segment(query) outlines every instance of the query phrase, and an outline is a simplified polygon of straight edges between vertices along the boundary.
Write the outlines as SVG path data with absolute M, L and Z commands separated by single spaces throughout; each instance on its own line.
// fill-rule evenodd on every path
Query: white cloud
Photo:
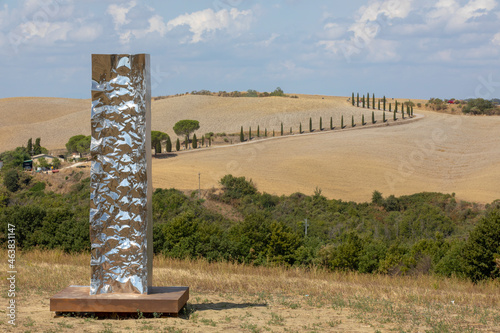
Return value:
M 275 39 L 276 39 L 281 36 L 279 35 L 281 34 L 276 33 L 272 33 L 271 37 L 268 39 L 260 43 L 261 44 L 265 46 L 266 47 L 267 47 L 273 43 Z
M 406 18 L 410 12 L 412 8 L 412 4 L 413 0 L 388 0 L 384 1 L 376 1 L 367 6 L 364 6 L 359 9 L 360 19 L 359 17 L 358 22 L 363 22 L 376 21 L 379 17 L 380 14 L 385 15 L 388 19 L 401 18 Z
M 135 7 L 136 5 L 136 1 L 134 0 L 130 1 L 127 5 L 123 6 L 112 4 L 108 6 L 107 13 L 112 16 L 113 21 L 115 25 L 115 29 L 117 30 L 121 27 L 131 22 L 128 18 L 127 20 L 127 15 L 131 9 Z
M 500 33 L 498 33 L 494 35 L 491 41 L 494 45 L 500 46 Z
M 444 23 L 447 31 L 465 30 L 475 24 L 470 20 L 486 15 L 497 6 L 497 0 L 471 0 L 462 6 L 455 0 L 440 0 L 435 6 L 430 9 L 426 16 L 427 22 L 431 24 Z
M 244 10 L 240 11 L 233 7 L 231 10 L 223 9 L 215 13 L 212 9 L 207 9 L 187 14 L 181 15 L 171 20 L 167 24 L 167 28 L 169 31 L 177 27 L 186 25 L 189 26 L 189 31 L 193 33 L 190 43 L 196 43 L 205 40 L 205 35 L 208 33 L 213 33 L 219 30 L 225 30 L 236 35 L 242 31 L 249 29 L 253 17 L 252 10 Z
M 340 25 L 336 23 L 328 23 L 324 25 L 323 30 L 324 30 L 326 34 L 326 38 L 331 39 L 337 39 L 341 37 L 346 31 L 346 29 Z

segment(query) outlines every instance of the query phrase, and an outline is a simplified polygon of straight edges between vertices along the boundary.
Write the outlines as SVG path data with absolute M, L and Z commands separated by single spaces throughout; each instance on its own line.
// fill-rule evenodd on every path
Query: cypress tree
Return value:
M 244 137 L 243 126 L 241 126 L 240 135 L 240 142 L 243 142 L 245 140 Z
M 40 138 L 36 138 L 35 143 L 33 147 L 33 155 L 38 155 L 42 153 L 41 144 L 41 140 Z
M 405 119 L 405 112 L 403 108 L 403 106 L 401 111 L 402 119 Z
M 370 97 L 368 92 L 367 94 L 367 107 L 369 110 L 370 106 Z
M 396 121 L 397 120 L 396 113 L 395 111 L 393 114 L 393 120 Z
M 341 119 L 341 129 L 345 128 L 344 127 L 344 118 L 342 114 Z
M 211 142 L 212 142 L 211 136 L 209 136 L 208 142 L 209 146 L 211 146 Z
M 248 138 L 249 142 L 252 138 L 252 135 L 251 126 L 249 128 L 249 140 Z
M 312 132 L 312 119 L 310 116 L 309 127 L 310 132 Z
M 359 93 L 357 93 L 357 107 L 359 107 L 359 102 L 360 104 L 359 97 Z
M 205 137 L 203 134 L 201 141 L 201 146 L 203 147 L 205 144 Z
M 172 150 L 172 143 L 170 137 L 167 137 L 166 146 L 166 150 L 169 154 Z
M 32 139 L 31 137 L 28 141 L 27 146 L 27 150 L 31 157 L 32 153 L 33 147 L 32 141 Z
M 374 111 L 372 111 L 372 124 L 375 124 L 375 120 Z
M 158 142 L 155 147 L 155 156 L 157 153 L 161 153 L 162 151 L 161 142 Z
M 383 109 L 385 112 L 386 108 L 386 98 L 384 95 L 383 100 Z
M 384 110 L 383 112 L 383 123 L 387 122 L 386 121 L 386 115 Z
M 290 127 L 290 134 L 293 134 L 292 129 L 292 127 Z
M 197 140 L 196 134 L 193 135 L 192 144 L 192 148 L 195 149 L 196 149 L 198 145 Z
M 265 137 L 267 137 L 267 128 L 265 128 Z
M 379 98 L 378 103 L 378 110 L 381 110 L 381 103 Z
M 372 108 L 375 109 L 375 96 L 373 92 L 372 97 Z
M 275 130 L 273 128 L 273 137 L 275 137 Z
M 355 127 L 354 118 L 353 114 L 352 117 L 352 127 Z
M 389 103 L 389 112 L 393 112 L 391 110 L 392 105 L 393 104 Z
M 413 115 L 413 105 L 411 108 L 411 115 L 413 118 L 414 113 Z
M 177 138 L 176 145 L 176 151 L 180 151 L 180 142 L 179 138 Z
M 395 104 L 395 113 L 399 112 L 398 111 L 398 103 L 396 99 Z
M 354 95 L 354 91 L 352 94 L 352 106 L 356 105 L 355 104 Z
M 364 126 L 365 125 L 364 114 L 362 116 L 362 126 Z
M 258 125 L 257 132 L 257 137 L 260 137 L 260 125 Z
M 362 107 L 365 108 L 365 97 L 363 94 L 362 103 Z
M 281 136 L 285 135 L 284 134 L 283 127 L 283 123 L 281 123 Z
M 319 126 L 320 131 L 324 130 L 323 129 L 322 124 L 322 117 L 320 117 Z
M 333 119 L 334 118 L 330 117 L 330 130 L 333 130 Z
M 302 126 L 300 122 L 299 127 L 299 134 L 302 134 Z
M 408 103 L 407 108 L 407 113 L 409 117 L 411 116 L 410 111 L 410 106 Z

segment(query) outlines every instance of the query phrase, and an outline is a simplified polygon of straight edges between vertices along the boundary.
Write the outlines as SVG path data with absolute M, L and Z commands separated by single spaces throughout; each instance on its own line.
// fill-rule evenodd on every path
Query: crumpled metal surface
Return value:
M 150 153 L 150 111 L 151 95 L 150 88 L 149 55 L 145 54 L 136 55 L 92 55 L 92 75 L 91 152 L 92 159 L 91 172 L 90 238 L 91 242 L 91 279 L 90 294 L 111 293 L 147 293 L 151 282 L 151 264 L 148 260 L 148 254 L 152 254 L 152 240 L 148 242 L 150 232 L 151 192 L 148 182 L 151 173 Z

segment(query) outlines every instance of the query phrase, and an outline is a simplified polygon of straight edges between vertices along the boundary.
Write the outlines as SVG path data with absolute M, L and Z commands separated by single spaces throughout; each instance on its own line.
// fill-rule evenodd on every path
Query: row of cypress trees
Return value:
M 360 107 L 360 103 L 363 108 L 370 108 L 375 109 L 376 101 L 374 93 L 372 93 L 372 102 L 370 106 L 370 94 L 367 92 L 366 99 L 364 94 L 361 99 L 358 92 L 355 99 L 354 93 L 353 91 L 351 99 L 352 106 Z M 387 100 L 384 95 L 383 98 L 378 100 L 378 110 L 386 111 Z M 394 113 L 398 113 L 398 106 L 400 106 L 400 110 L 402 114 L 403 120 L 405 116 L 404 113 L 405 112 L 404 107 L 405 103 L 398 103 L 398 101 L 395 101 Z M 405 104 L 407 108 L 406 112 L 409 118 L 413 117 L 413 105 L 409 102 Z M 389 103 L 389 112 L 392 112 L 392 105 L 393 104 Z

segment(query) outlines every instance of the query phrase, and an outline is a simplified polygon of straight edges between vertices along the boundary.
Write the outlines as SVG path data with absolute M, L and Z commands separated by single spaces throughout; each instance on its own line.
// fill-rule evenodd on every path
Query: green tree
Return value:
M 257 132 L 257 137 L 260 137 L 260 125 L 258 125 Z
M 389 103 L 389 112 L 393 112 L 391 110 L 392 105 L 393 104 Z
M 363 94 L 362 103 L 362 107 L 365 108 L 365 97 Z
M 197 149 L 198 147 L 198 143 L 196 134 L 197 133 L 193 134 L 192 145 L 193 149 Z
M 258 94 L 256 90 L 248 89 L 247 92 L 246 96 L 249 97 L 258 97 Z
M 299 127 L 299 134 L 302 134 L 302 126 L 300 122 Z
M 495 105 L 491 101 L 483 99 L 484 98 L 477 98 L 468 101 L 466 106 L 462 108 L 462 112 L 466 114 L 474 114 L 472 115 L 484 114 L 491 115 L 497 113 L 495 112 L 496 108 Z
M 275 130 L 273 128 L 273 137 L 275 137 Z
M 189 137 L 191 133 L 199 129 L 200 127 L 199 122 L 195 120 L 180 120 L 174 125 L 173 129 L 176 134 L 176 135 L 180 136 L 181 135 L 185 136 L 186 140 L 186 149 L 187 149 L 189 142 Z
M 500 277 L 500 270 L 499 266 L 500 258 L 500 210 L 497 208 L 489 213 L 486 217 L 482 218 L 476 226 L 470 233 L 463 250 L 463 255 L 465 263 L 465 274 L 473 281 L 478 281 L 491 278 L 496 278 Z
M 284 134 L 283 123 L 281 123 L 281 136 L 285 135 Z
M 375 116 L 373 110 L 372 113 L 372 124 L 375 124 Z
M 357 107 L 359 107 L 360 100 L 359 99 L 359 93 L 357 93 Z
M 27 146 L 27 151 L 31 156 L 33 149 L 32 138 L 31 137 L 28 141 Z
M 386 111 L 386 98 L 384 95 L 383 100 L 383 110 Z
M 367 98 L 367 107 L 369 110 L 370 106 L 370 96 L 368 92 L 366 96 Z
M 384 110 L 383 112 L 383 123 L 387 122 L 386 121 L 386 115 Z
M 393 114 L 393 120 L 396 121 L 397 120 L 396 113 L 395 111 Z
M 398 111 L 398 102 L 396 99 L 395 104 L 395 113 L 399 112 Z
M 381 110 L 381 102 L 379 98 L 378 103 L 378 110 Z
M 245 141 L 243 129 L 243 126 L 241 126 L 240 135 L 240 142 L 244 142 Z
M 365 124 L 365 121 L 364 114 L 362 116 L 362 126 L 366 125 Z
M 355 127 L 354 117 L 352 114 L 352 127 Z
M 309 131 L 312 132 L 313 131 L 312 124 L 312 117 L 310 117 L 309 126 Z
M 16 192 L 19 188 L 20 187 L 19 180 L 20 178 L 18 172 L 14 169 L 10 169 L 4 174 L 3 181 L 4 186 L 11 192 Z
M 77 136 L 72 136 L 65 145 L 68 152 L 69 154 L 78 152 L 78 144 L 81 140 L 85 139 L 85 135 L 75 135 Z
M 204 145 L 205 147 L 205 136 L 202 136 L 201 143 L 202 148 Z
M 290 127 L 290 135 L 293 134 L 292 127 Z
M 249 140 L 248 138 L 249 142 L 252 138 L 252 135 L 251 126 L 249 128 Z
M 55 157 L 52 161 L 52 165 L 54 168 L 55 169 L 59 169 L 61 165 L 61 160 L 59 158 Z
M 33 149 L 33 153 L 34 155 L 38 155 L 42 153 L 41 140 L 40 138 L 36 138 L 35 143 Z
M 341 129 L 345 128 L 344 127 L 344 118 L 342 114 L 341 119 Z
M 354 106 L 355 105 L 354 92 L 352 92 L 352 106 Z
M 166 150 L 168 153 L 172 152 L 172 143 L 170 137 L 168 137 L 166 143 Z
M 322 117 L 320 117 L 319 124 L 319 128 L 321 132 L 323 130 L 322 123 Z
M 375 109 L 375 96 L 373 92 L 372 97 L 372 108 Z
M 330 117 L 330 130 L 333 130 L 333 117 Z
M 176 151 L 180 151 L 180 142 L 179 138 L 177 138 L 176 143 Z
M 212 136 L 209 136 L 208 140 L 208 144 L 210 148 L 212 141 Z
M 272 96 L 285 96 L 284 92 L 283 91 L 280 87 L 278 87 L 269 95 Z
M 168 134 L 165 133 L 160 131 L 151 131 L 151 148 L 154 148 L 155 150 L 155 155 L 156 157 L 157 153 L 161 153 L 161 142 L 167 140 L 168 136 L 169 138 Z
M 267 136 L 267 128 L 265 128 L 265 133 L 264 134 L 266 138 Z

